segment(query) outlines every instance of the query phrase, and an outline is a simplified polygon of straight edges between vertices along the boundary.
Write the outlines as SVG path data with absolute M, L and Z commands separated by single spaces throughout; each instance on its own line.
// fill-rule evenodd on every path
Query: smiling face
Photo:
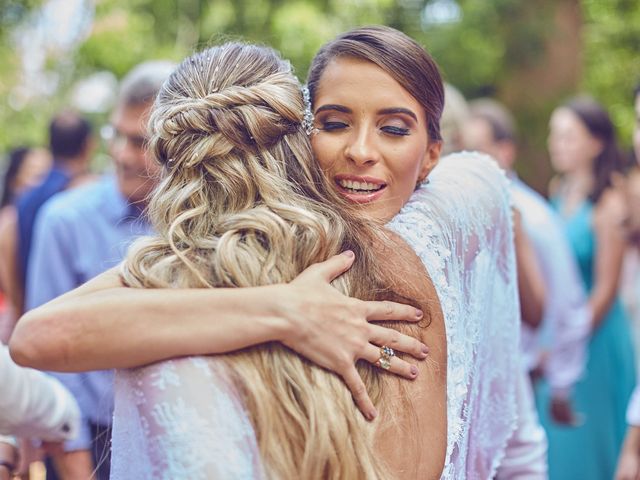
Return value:
M 314 109 L 316 133 L 312 137 L 312 144 L 315 155 L 323 170 L 339 192 L 349 201 L 362 204 L 371 215 L 380 220 L 387 221 L 397 214 L 410 197 L 417 184 L 424 179 L 436 164 L 440 154 L 441 142 L 430 142 L 427 132 L 427 119 L 424 107 L 389 74 L 373 63 L 349 57 L 340 57 L 331 61 L 322 74 L 314 97 Z

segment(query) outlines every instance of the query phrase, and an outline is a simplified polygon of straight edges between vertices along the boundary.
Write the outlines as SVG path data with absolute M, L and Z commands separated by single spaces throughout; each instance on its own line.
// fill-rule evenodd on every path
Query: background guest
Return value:
M 150 234 L 150 227 L 143 213 L 147 196 L 156 183 L 158 165 L 147 155 L 145 148 L 147 116 L 159 89 L 175 66 L 168 62 L 148 62 L 135 67 L 122 81 L 117 104 L 112 113 L 108 145 L 116 173 L 107 175 L 99 181 L 83 187 L 59 194 L 43 207 L 36 222 L 28 273 L 27 294 L 27 308 L 32 309 L 76 287 L 120 262 L 130 242 L 140 235 Z M 96 371 L 80 374 L 60 374 L 59 378 L 72 390 L 81 407 L 84 421 L 80 436 L 75 441 L 66 443 L 67 453 L 56 461 L 56 467 L 65 477 L 82 478 L 97 468 L 96 475 L 99 480 L 109 478 L 111 423 L 113 408 L 112 371 Z

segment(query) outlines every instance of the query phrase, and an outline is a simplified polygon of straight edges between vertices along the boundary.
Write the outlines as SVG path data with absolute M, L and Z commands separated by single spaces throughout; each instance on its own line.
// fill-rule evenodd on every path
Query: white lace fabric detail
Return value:
M 116 375 L 116 404 L 111 479 L 170 480 L 249 479 L 263 478 L 254 430 L 233 388 L 224 375 L 216 357 L 192 357 L 167 361 L 141 368 L 118 371 Z
M 448 432 L 447 459 L 442 479 L 487 479 L 493 477 L 504 453 L 507 442 L 516 425 L 516 388 L 518 375 L 519 311 L 513 242 L 511 205 L 506 176 L 489 157 L 474 153 L 463 152 L 443 158 L 430 177 L 430 183 L 420 188 L 389 226 L 414 249 L 423 262 L 435 285 L 445 317 L 448 352 L 447 390 Z
M 429 184 L 415 192 L 410 201 L 390 225 L 417 253 L 432 277 L 445 315 L 448 349 L 448 435 L 447 458 L 443 478 L 463 479 L 492 478 L 516 421 L 515 385 L 518 372 L 519 319 L 509 197 L 506 178 L 493 162 L 475 154 L 461 154 L 444 158 L 431 175 Z M 216 357 L 196 357 L 173 360 L 141 368 L 117 371 L 115 388 L 116 404 L 113 434 L 112 480 L 132 479 L 149 480 L 251 479 L 263 478 L 255 433 L 240 400 Z

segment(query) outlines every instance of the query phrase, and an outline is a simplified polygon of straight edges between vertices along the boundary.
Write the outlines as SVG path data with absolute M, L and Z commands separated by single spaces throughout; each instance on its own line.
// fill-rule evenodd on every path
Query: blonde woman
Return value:
M 264 191 L 277 203 L 276 225 L 295 226 L 292 206 L 305 205 L 305 225 L 310 225 L 320 197 L 326 213 L 330 201 L 341 212 L 329 228 L 336 253 L 345 247 L 355 251 L 355 266 L 335 285 L 367 299 L 389 291 L 411 299 L 427 313 L 429 327 L 412 331 L 421 339 L 428 335 L 431 354 L 414 383 L 400 383 L 362 361 L 359 368 L 380 416 L 375 423 L 364 423 L 337 378 L 271 345 L 214 360 L 185 359 L 121 373 L 119 381 L 120 408 L 116 415 L 114 442 L 114 472 L 143 479 L 166 471 L 168 477 L 212 478 L 439 478 L 490 478 L 495 475 L 516 420 L 518 311 L 510 211 L 505 177 L 493 163 L 467 154 L 442 162 L 430 176 L 440 152 L 439 120 L 443 101 L 442 81 L 433 60 L 411 39 L 392 29 L 375 27 L 344 33 L 316 56 L 317 86 L 311 85 L 316 123 L 307 126 L 330 189 L 305 155 L 301 96 L 297 89 L 279 89 L 247 58 L 213 49 L 185 61 L 158 100 L 153 148 L 168 165 L 166 185 L 177 184 L 172 197 L 155 193 L 170 203 L 168 213 L 159 210 L 158 232 L 169 232 L 167 218 L 182 218 L 183 228 L 172 228 L 168 237 L 178 234 L 173 246 L 156 242 L 133 252 L 123 277 L 131 284 L 179 282 L 178 271 L 185 272 L 199 285 L 226 264 L 225 281 L 263 265 L 275 265 L 263 275 L 295 275 L 291 252 L 327 244 L 302 235 L 303 243 L 286 242 L 287 264 L 271 253 L 279 245 L 259 235 L 210 237 L 185 234 L 194 231 L 216 202 L 199 201 L 197 210 L 184 208 L 183 199 L 202 197 L 210 188 L 186 188 L 179 167 L 200 168 L 200 183 L 210 179 L 209 168 L 196 161 L 206 137 L 180 135 L 168 99 L 175 94 L 189 107 L 178 117 L 182 126 L 205 126 L 211 136 L 226 126 L 224 139 L 242 152 L 268 152 L 274 159 L 283 139 L 296 153 L 296 170 L 288 160 L 277 171 L 296 175 L 293 187 L 310 200 L 287 196 L 292 184 L 259 174 L 233 175 L 233 162 L 219 162 L 228 180 L 212 185 L 231 185 L 251 194 L 240 206 L 253 212 Z M 342 308 L 343 325 L 353 325 L 350 336 L 342 337 L 345 329 L 328 329 L 309 358 L 349 339 L 356 354 L 342 357 L 343 366 L 360 357 L 385 369 L 411 372 L 410 365 L 371 345 L 396 345 L 362 332 L 364 303 L 343 300 L 325 283 L 349 267 L 354 257 L 340 255 L 306 271 L 286 286 L 235 290 L 236 312 L 228 303 L 217 309 L 212 322 L 215 290 L 180 290 L 174 299 L 170 288 L 151 292 L 117 288 L 119 279 L 107 275 L 25 317 L 14 341 L 15 354 L 31 364 L 51 360 L 60 368 L 70 368 L 73 359 L 87 365 L 129 366 L 180 355 L 223 351 L 210 344 L 211 327 L 225 316 L 238 324 L 232 332 L 218 328 L 218 338 L 225 337 L 227 350 L 261 342 L 266 317 L 276 324 L 296 311 L 311 319 L 319 312 L 333 315 Z M 434 280 L 436 292 L 416 266 L 417 258 L 398 238 L 375 225 L 392 219 L 391 226 L 413 247 Z M 230 255 L 212 255 L 204 262 L 197 256 L 222 238 L 238 238 Z M 53 324 L 72 339 L 53 343 L 65 351 L 62 360 L 42 336 Z M 230 124 L 223 121 L 228 106 L 210 105 L 211 98 L 230 102 L 245 113 Z M 327 102 L 322 100 L 323 85 L 331 85 L 339 97 Z M 347 94 L 343 87 L 361 85 L 370 74 L 378 81 Z M 249 85 L 259 86 L 262 95 L 236 96 Z M 332 191 L 358 206 L 355 217 Z M 387 315 L 412 316 L 393 303 Z M 319 296 L 331 299 L 326 313 L 316 301 Z M 256 256 L 245 254 L 247 246 L 269 251 Z M 224 225 L 235 231 L 227 220 L 208 223 L 207 229 Z M 287 239 L 291 228 L 277 228 L 278 238 Z M 229 189 L 222 206 L 235 199 L 236 190 Z M 339 76 L 347 72 L 357 76 L 351 84 Z M 256 122 L 264 112 L 271 112 L 267 124 Z M 248 314 L 259 332 L 244 326 Z M 275 100 L 296 107 L 274 109 Z M 369 397 L 356 387 L 356 401 Z M 256 169 L 275 164 L 247 162 Z M 101 351 L 92 350 L 100 337 L 104 340 Z M 447 322 L 446 339 L 439 304 Z M 327 248 L 315 261 L 334 253 Z M 281 79 L 293 79 L 287 67 Z M 263 221 L 250 223 L 252 232 Z
M 362 299 L 406 299 L 428 313 L 428 324 L 412 328 L 416 336 L 433 335 L 431 362 L 426 364 L 422 382 L 412 384 L 410 397 L 406 385 L 373 371 L 375 361 L 383 367 L 394 360 L 391 348 L 372 349 L 369 366 L 363 365 L 365 381 L 386 422 L 371 426 L 356 411 L 349 393 L 337 376 L 311 365 L 278 344 L 268 344 L 220 357 L 177 360 L 118 374 L 113 468 L 115 478 L 130 476 L 133 459 L 128 454 L 142 446 L 129 441 L 139 430 L 129 425 L 138 418 L 143 423 L 149 462 L 134 478 L 156 478 L 161 471 L 170 478 L 226 477 L 309 478 L 385 478 L 398 450 L 396 441 L 409 432 L 426 434 L 424 439 L 412 434 L 403 444 L 406 472 L 422 472 L 426 478 L 438 478 L 444 462 L 446 430 L 446 349 L 443 321 L 433 286 L 416 256 L 402 241 L 380 229 L 339 199 L 313 161 L 309 144 L 301 124 L 303 107 L 298 84 L 287 63 L 267 48 L 228 43 L 195 55 L 182 62 L 160 91 L 150 118 L 150 149 L 166 169 L 166 176 L 151 198 L 150 216 L 158 236 L 140 241 L 130 252 L 122 270 L 125 284 L 139 288 L 233 288 L 289 282 L 310 265 L 348 248 L 357 256 L 354 266 L 336 281 L 336 288 Z M 220 463 L 232 451 L 249 455 L 231 466 Z M 167 453 L 190 459 L 189 463 L 167 461 Z M 186 423 L 200 428 L 184 430 Z M 144 399 L 142 406 L 134 398 Z

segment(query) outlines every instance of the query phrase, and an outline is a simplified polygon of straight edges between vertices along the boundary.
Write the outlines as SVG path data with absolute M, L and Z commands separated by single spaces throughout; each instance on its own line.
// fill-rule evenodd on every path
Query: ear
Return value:
M 499 141 L 497 147 L 499 152 L 500 158 L 496 158 L 501 167 L 506 170 L 510 170 L 513 169 L 516 159 L 517 151 L 516 147 L 514 143 L 510 141 Z
M 590 148 L 592 156 L 594 159 L 603 151 L 604 147 L 604 142 L 598 138 L 591 136 L 590 139 Z
M 424 181 L 437 164 L 439 160 L 442 148 L 442 141 L 434 142 L 430 141 L 427 146 L 427 150 L 424 158 L 422 162 L 418 176 L 418 181 L 420 182 Z

